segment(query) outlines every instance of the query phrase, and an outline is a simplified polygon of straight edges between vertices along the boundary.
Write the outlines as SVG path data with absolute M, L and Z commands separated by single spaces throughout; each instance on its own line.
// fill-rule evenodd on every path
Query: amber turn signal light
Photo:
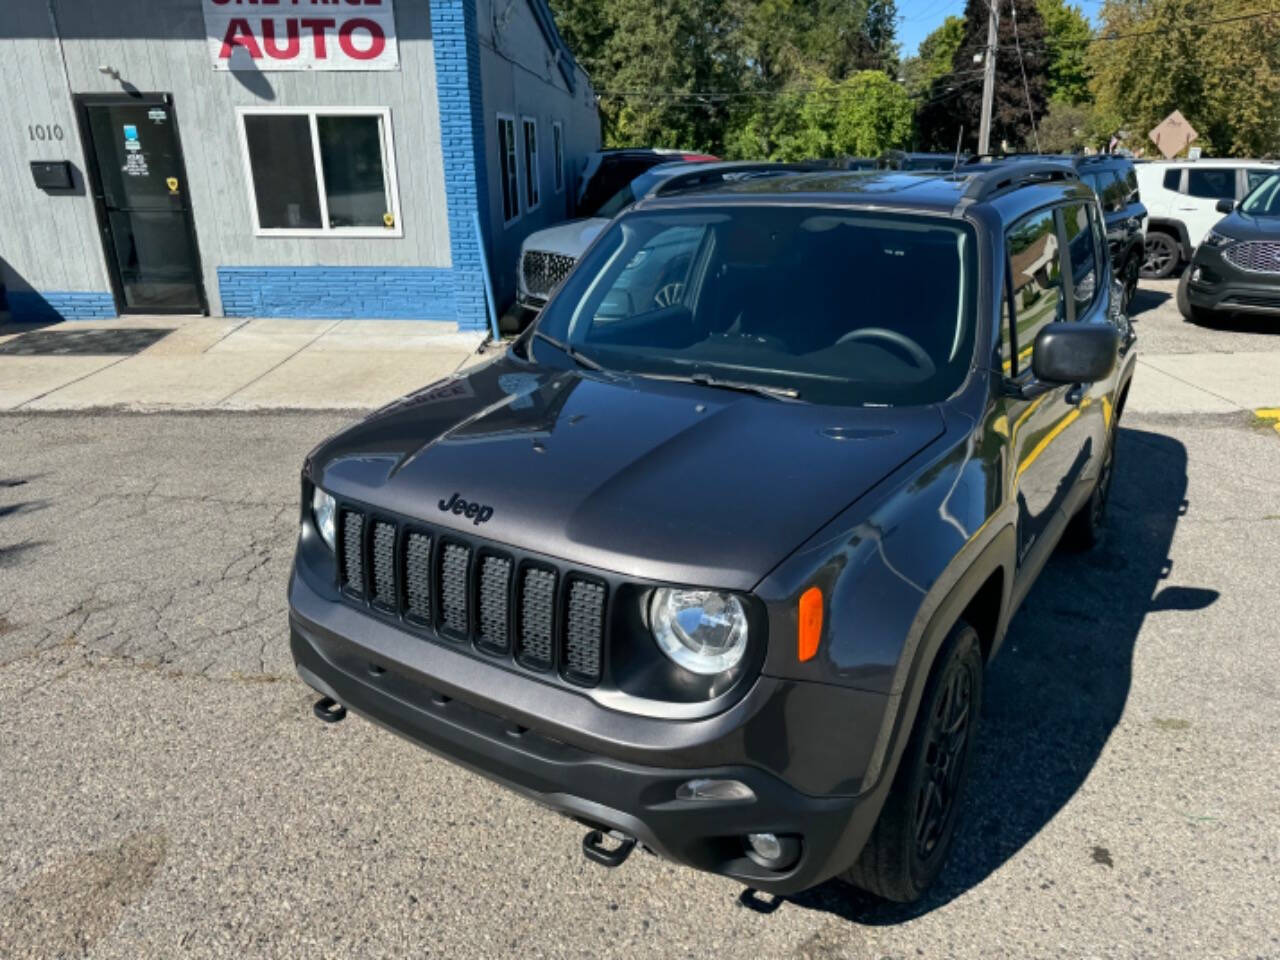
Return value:
M 811 659 L 817 654 L 822 629 L 823 613 L 823 593 L 816 585 L 807 589 L 801 596 L 798 603 L 798 658 L 802 663 Z

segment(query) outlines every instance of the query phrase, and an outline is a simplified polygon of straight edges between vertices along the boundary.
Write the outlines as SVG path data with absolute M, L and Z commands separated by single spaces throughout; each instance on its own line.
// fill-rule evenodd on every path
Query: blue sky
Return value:
M 915 54 L 921 41 L 950 15 L 962 16 L 965 8 L 965 0 L 897 0 L 899 18 L 898 39 L 901 45 L 901 54 L 904 58 Z M 1069 0 L 1073 5 L 1079 7 L 1094 23 L 1103 0 Z

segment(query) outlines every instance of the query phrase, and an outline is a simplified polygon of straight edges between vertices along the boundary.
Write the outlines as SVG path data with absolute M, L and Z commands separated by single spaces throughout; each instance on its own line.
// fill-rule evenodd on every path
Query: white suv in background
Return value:
M 1278 162 L 1237 159 L 1205 159 L 1142 163 L 1135 164 L 1141 197 L 1150 217 L 1146 233 L 1146 256 L 1142 271 L 1142 277 L 1161 278 L 1172 275 L 1182 263 L 1189 261 L 1195 248 L 1222 215 L 1215 207 L 1221 199 L 1240 200 L 1280 166 Z

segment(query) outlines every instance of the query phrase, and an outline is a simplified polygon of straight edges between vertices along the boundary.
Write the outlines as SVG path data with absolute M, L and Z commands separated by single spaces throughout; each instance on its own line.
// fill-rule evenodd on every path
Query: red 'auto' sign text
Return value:
M 215 70 L 393 70 L 399 67 L 392 0 L 203 0 L 208 45 Z

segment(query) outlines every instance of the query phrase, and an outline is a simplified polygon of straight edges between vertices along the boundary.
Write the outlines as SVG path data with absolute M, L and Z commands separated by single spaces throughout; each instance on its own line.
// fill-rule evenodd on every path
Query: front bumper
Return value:
M 821 684 L 800 684 L 763 677 L 739 703 L 721 715 L 701 721 L 668 721 L 618 714 L 586 699 L 402 634 L 405 640 L 429 655 L 438 668 L 424 673 L 422 664 L 391 656 L 374 632 L 390 629 L 339 604 L 327 604 L 340 627 L 366 621 L 369 633 L 357 641 L 358 630 L 336 632 L 300 610 L 324 602 L 295 577 L 291 592 L 291 647 L 300 677 L 312 688 L 403 737 L 594 828 L 620 831 L 667 859 L 736 879 L 754 888 L 780 894 L 794 893 L 821 882 L 851 865 L 869 835 L 883 801 L 882 788 L 852 796 L 807 794 L 766 766 L 789 768 L 788 746 L 800 731 L 786 729 L 797 703 L 822 701 L 849 719 L 861 712 L 853 700 L 878 696 Z M 745 856 L 744 836 L 758 831 L 802 837 L 800 859 L 784 872 L 765 869 Z M 755 801 L 677 800 L 676 788 L 694 778 L 734 779 L 752 788 Z M 843 740 L 826 727 L 802 732 L 812 739 Z M 533 702 L 548 716 L 530 715 Z
M 1242 270 L 1225 259 L 1220 249 L 1208 247 L 1202 244 L 1188 268 L 1192 273 L 1187 285 L 1187 297 L 1192 306 L 1207 310 L 1259 314 L 1280 315 L 1280 273 L 1270 274 Z

